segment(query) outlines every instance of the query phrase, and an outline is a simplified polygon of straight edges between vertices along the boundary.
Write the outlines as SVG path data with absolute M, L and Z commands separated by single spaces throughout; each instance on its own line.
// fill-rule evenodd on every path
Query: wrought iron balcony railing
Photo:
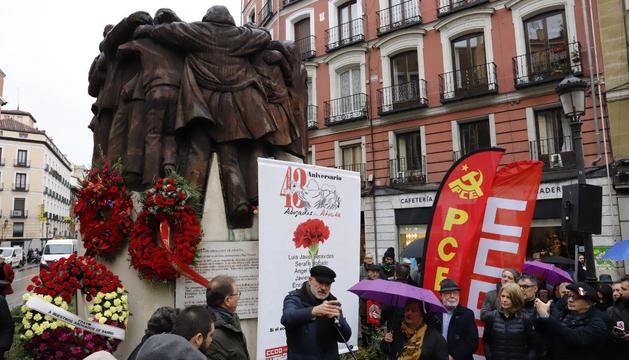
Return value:
M 419 4 L 418 0 L 408 0 L 401 3 L 384 9 L 377 12 L 377 32 L 379 36 L 393 31 L 417 24 L 421 24 L 422 20 L 419 8 Z
M 568 74 L 578 74 L 582 73 L 581 47 L 579 42 L 573 42 L 543 50 L 529 53 L 519 56 L 513 57 L 513 67 L 515 83 L 515 87 L 524 87 L 552 81 L 560 80 Z
M 14 167 L 19 167 L 30 168 L 31 164 L 30 160 L 15 159 L 14 162 Z
M 271 0 L 267 0 L 264 4 L 259 12 L 258 11 L 259 26 L 265 26 L 270 20 L 273 16 L 274 14 L 272 6 L 273 5 L 273 1 Z
M 316 41 L 316 37 L 313 35 L 303 38 L 295 40 L 295 44 L 301 55 L 302 60 L 307 60 L 312 58 L 316 56 L 316 46 L 315 48 Z
M 426 183 L 426 156 L 414 156 L 412 157 L 399 157 L 395 159 L 391 159 L 389 166 L 391 184 L 417 184 Z
M 12 184 L 12 190 L 16 192 L 28 192 L 29 190 L 29 185 L 27 184 Z
M 496 66 L 493 62 L 466 69 L 462 69 L 446 73 L 439 75 L 440 83 L 440 87 L 441 103 L 490 94 L 498 92 L 498 85 L 496 79 Z
M 13 209 L 11 213 L 11 218 L 27 218 L 28 216 L 28 210 L 20 209 Z
M 573 149 L 571 136 L 563 136 L 565 137 L 553 138 L 547 138 L 529 142 L 530 154 L 532 160 L 539 160 L 544 162 L 544 171 L 552 170 L 571 169 L 576 168 L 576 155 Z
M 383 88 L 377 90 L 378 98 L 378 113 L 381 115 L 393 113 L 406 110 L 424 107 L 428 105 L 427 92 L 427 82 L 422 79 Z
M 318 107 L 315 105 L 308 105 L 307 108 L 307 128 L 310 129 L 317 129 L 318 127 Z
M 362 119 L 367 117 L 368 109 L 368 98 L 366 94 L 362 93 L 352 95 L 343 97 L 324 102 L 325 110 L 325 122 L 327 126 Z
M 348 164 L 344 164 L 340 166 L 337 166 L 337 168 L 346 170 L 350 171 L 359 172 L 362 180 L 366 179 L 365 178 L 365 163 L 352 163 Z
M 439 17 L 443 16 L 459 11 L 484 3 L 489 2 L 489 0 L 437 0 L 437 16 Z
M 284 8 L 291 5 L 301 1 L 303 0 L 282 0 L 282 7 Z
M 364 31 L 364 18 L 360 18 L 332 27 L 326 30 L 326 51 L 328 52 L 363 41 L 365 40 Z

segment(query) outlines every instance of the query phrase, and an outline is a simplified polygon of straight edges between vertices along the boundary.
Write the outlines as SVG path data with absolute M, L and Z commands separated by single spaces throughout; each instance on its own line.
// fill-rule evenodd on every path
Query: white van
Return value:
M 48 267 L 49 263 L 57 261 L 62 258 L 67 258 L 77 251 L 77 239 L 53 239 L 47 241 L 44 247 L 43 252 L 41 258 L 40 267 Z
M 22 247 L 17 246 L 15 247 L 0 247 L 0 252 L 1 252 L 0 256 L 4 257 L 6 263 L 11 264 L 12 267 L 16 268 L 24 265 L 25 261 Z

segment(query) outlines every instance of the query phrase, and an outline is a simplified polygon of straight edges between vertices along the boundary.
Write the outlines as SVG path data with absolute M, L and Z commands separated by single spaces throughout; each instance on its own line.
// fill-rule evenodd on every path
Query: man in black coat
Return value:
M 459 303 L 460 297 L 460 289 L 454 280 L 448 279 L 443 279 L 440 284 L 441 301 L 448 312 L 436 315 L 436 327 L 446 340 L 449 354 L 449 360 L 472 360 L 479 342 L 478 331 L 475 323 L 473 311 L 463 306 Z
M 536 321 L 536 329 L 547 339 L 550 346 L 547 356 L 547 360 L 561 360 L 565 359 L 578 360 L 589 360 L 606 359 L 609 346 L 609 331 L 603 315 L 594 305 L 598 302 L 597 291 L 586 283 L 579 282 L 567 286 L 569 292 L 566 312 L 558 318 L 550 316 L 550 300 L 547 304 L 536 298 L 535 306 L 538 317 Z
M 311 268 L 309 280 L 305 282 L 300 289 L 291 292 L 285 297 L 281 323 L 285 326 L 288 351 L 288 360 L 339 360 L 338 343 L 349 339 L 351 335 L 351 330 L 341 311 L 341 305 L 331 293 L 331 285 L 336 276 L 335 272 L 326 266 L 319 265 Z
M 9 308 L 8 304 L 4 296 L 0 295 L 0 359 L 4 359 L 4 354 L 9 351 L 12 345 L 13 341 L 14 330 L 14 326 L 11 314 Z

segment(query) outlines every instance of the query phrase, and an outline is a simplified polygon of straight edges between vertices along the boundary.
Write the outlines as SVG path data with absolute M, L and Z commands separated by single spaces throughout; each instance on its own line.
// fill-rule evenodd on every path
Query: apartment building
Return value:
M 420 0 L 243 0 L 242 20 L 267 28 L 276 40 L 293 40 L 300 49 L 308 74 L 309 96 L 308 119 L 310 148 L 308 162 L 323 166 L 332 166 L 360 172 L 363 180 L 362 213 L 363 248 L 381 257 L 387 247 L 393 246 L 399 252 L 410 242 L 425 235 L 438 185 L 453 162 L 466 153 L 482 147 L 497 146 L 506 149 L 503 163 L 526 159 L 542 160 L 545 166 L 527 251 L 527 257 L 559 256 L 573 259 L 576 245 L 582 242 L 577 236 L 561 230 L 561 186 L 576 181 L 576 167 L 569 121 L 563 115 L 555 87 L 568 73 L 588 79 L 596 75 L 593 64 L 600 52 L 595 53 L 587 44 L 600 44 L 597 10 L 583 9 L 581 0 Z M 582 117 L 584 154 L 589 183 L 604 185 L 603 234 L 593 236 L 595 247 L 610 246 L 620 236 L 615 194 L 605 170 L 600 116 L 606 105 L 597 102 L 588 94 L 586 114 Z
M 30 113 L 18 110 L 1 110 L 0 116 L 0 223 L 2 234 L 2 241 L 22 245 L 26 242 L 45 239 L 57 236 L 69 236 L 70 212 L 71 164 L 44 131 L 40 130 L 36 127 L 36 120 Z

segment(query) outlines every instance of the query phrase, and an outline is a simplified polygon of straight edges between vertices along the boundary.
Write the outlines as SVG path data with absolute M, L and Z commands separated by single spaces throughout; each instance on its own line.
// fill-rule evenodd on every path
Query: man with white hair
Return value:
M 473 311 L 459 303 L 460 299 L 460 289 L 454 280 L 447 278 L 441 281 L 440 286 L 441 301 L 447 311 L 445 314 L 435 315 L 439 324 L 436 328 L 441 331 L 442 336 L 446 339 L 449 356 L 449 360 L 472 360 L 475 352 L 478 346 L 478 331 L 475 323 Z
M 363 258 L 363 263 L 360 268 L 360 280 L 363 280 L 368 278 L 368 269 L 370 266 L 374 264 L 374 258 L 373 254 L 367 252 Z

